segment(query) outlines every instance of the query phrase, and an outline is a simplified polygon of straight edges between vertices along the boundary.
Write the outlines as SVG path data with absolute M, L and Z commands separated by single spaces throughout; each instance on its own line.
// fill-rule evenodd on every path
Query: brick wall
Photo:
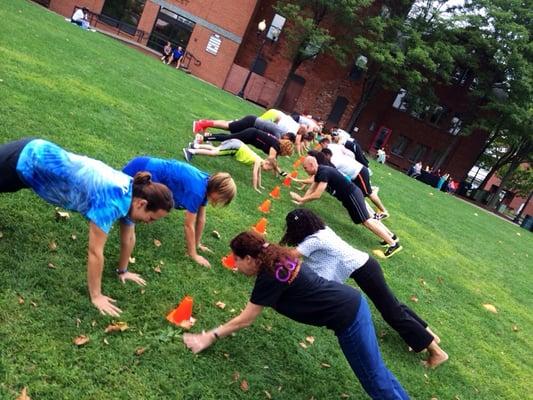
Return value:
M 50 4 L 49 9 L 66 17 L 69 18 L 71 17 L 76 6 L 85 7 L 94 13 L 99 14 L 104 4 L 105 0 L 51 0 Z

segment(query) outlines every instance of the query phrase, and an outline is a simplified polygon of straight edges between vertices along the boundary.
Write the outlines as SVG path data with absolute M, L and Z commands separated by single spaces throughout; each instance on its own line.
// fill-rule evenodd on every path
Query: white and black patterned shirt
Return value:
M 327 227 L 307 237 L 303 242 L 298 245 L 297 250 L 304 256 L 304 260 L 303 264 L 325 279 L 343 283 L 354 271 L 362 266 L 370 259 L 368 254 L 352 247 L 328 227 Z

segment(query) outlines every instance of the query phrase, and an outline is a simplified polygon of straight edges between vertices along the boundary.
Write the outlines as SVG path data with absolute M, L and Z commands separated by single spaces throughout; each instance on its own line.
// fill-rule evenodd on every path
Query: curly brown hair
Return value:
M 239 234 L 231 240 L 230 245 L 233 253 L 238 257 L 243 258 L 248 255 L 254 259 L 257 259 L 260 271 L 263 270 L 274 276 L 279 264 L 283 264 L 288 261 L 299 261 L 296 250 L 288 247 L 284 247 L 273 243 L 268 243 L 262 235 L 252 231 L 246 231 Z

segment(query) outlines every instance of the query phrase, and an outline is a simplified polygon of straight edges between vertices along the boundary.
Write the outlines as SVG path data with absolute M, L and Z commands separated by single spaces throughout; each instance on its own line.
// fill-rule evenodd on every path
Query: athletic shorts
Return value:
M 372 192 L 372 188 L 370 182 L 370 177 L 368 168 L 364 167 L 363 167 L 360 172 L 352 181 L 362 192 L 365 197 L 369 196 Z
M 237 139 L 230 139 L 225 141 L 224 141 L 220 144 L 218 148 L 220 156 L 221 155 L 232 155 L 236 153 L 244 144 L 241 140 Z
M 368 220 L 370 216 L 367 210 L 364 198 L 359 188 L 355 188 L 342 202 L 343 205 L 347 210 L 352 220 L 355 224 L 359 224 Z
M 25 146 L 36 138 L 25 138 L 20 140 L 7 143 L 0 146 L 0 193 L 7 192 L 15 192 L 21 189 L 29 187 L 20 177 L 16 169 L 19 157 Z

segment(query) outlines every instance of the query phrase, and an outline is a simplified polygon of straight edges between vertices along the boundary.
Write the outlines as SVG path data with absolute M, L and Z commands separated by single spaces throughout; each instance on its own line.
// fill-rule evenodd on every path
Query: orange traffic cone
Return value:
M 266 231 L 267 219 L 263 217 L 257 223 L 257 224 L 252 227 L 254 231 L 260 234 L 266 234 Z
M 192 314 L 193 298 L 189 296 L 185 296 L 177 307 L 167 315 L 166 319 L 170 322 L 179 325 L 182 321 L 191 319 Z
M 229 253 L 228 255 L 223 257 L 221 261 L 222 261 L 222 265 L 227 268 L 232 270 L 236 268 L 235 261 L 233 253 Z
M 267 199 L 258 207 L 259 211 L 260 211 L 264 213 L 268 213 L 270 212 L 271 204 L 271 200 L 269 199 Z
M 297 160 L 293 163 L 293 167 L 296 168 L 297 168 L 301 165 L 302 161 L 299 159 Z
M 280 199 L 280 187 L 278 186 L 276 186 L 270 193 L 269 195 L 273 198 L 276 199 Z
M 284 179 L 283 184 L 284 185 L 288 187 L 290 187 L 292 179 L 290 178 L 294 178 L 293 179 L 297 177 L 298 173 L 295 169 L 294 171 L 291 172 L 290 176 L 288 176 Z

